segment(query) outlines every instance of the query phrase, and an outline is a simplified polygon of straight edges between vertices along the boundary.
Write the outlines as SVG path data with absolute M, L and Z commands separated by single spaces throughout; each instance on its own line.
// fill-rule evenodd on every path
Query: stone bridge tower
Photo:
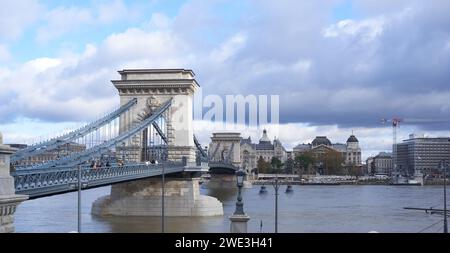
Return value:
M 199 86 L 194 77 L 193 70 L 177 69 L 132 69 L 119 71 L 122 80 L 111 80 L 119 92 L 121 106 L 134 98 L 137 98 L 137 104 L 132 110 L 121 117 L 119 132 L 127 131 L 136 123 L 150 114 L 157 107 L 172 98 L 172 104 L 166 116 L 166 133 L 168 140 L 168 159 L 172 161 L 181 161 L 184 156 L 189 163 L 195 163 L 196 151 L 193 134 L 193 94 Z M 98 215 L 143 216 L 161 216 L 161 202 L 162 190 L 161 177 L 149 178 L 111 185 L 111 194 L 100 198 L 93 203 L 92 213 Z M 166 216 L 208 216 L 223 215 L 223 207 L 221 202 L 214 197 L 201 195 L 199 188 L 199 178 L 192 175 L 181 174 L 176 176 L 172 174 L 165 179 L 164 190 Z M 142 151 L 146 136 L 145 131 L 122 147 L 132 156 L 127 158 L 137 162 L 145 160 Z
M 233 165 L 237 167 L 241 167 L 240 154 L 240 142 L 241 140 L 240 133 L 229 133 L 223 132 L 225 133 L 213 133 L 213 136 L 211 138 L 211 142 L 209 147 L 210 157 L 211 161 L 224 162 L 229 162 Z
M 193 139 L 193 96 L 199 85 L 194 78 L 195 74 L 192 70 L 178 69 L 129 69 L 120 71 L 121 80 L 112 80 L 112 82 L 119 92 L 120 100 L 120 104 L 123 105 L 134 98 L 138 99 L 137 104 L 131 111 L 120 118 L 120 132 L 126 131 L 145 114 L 157 107 L 171 98 L 173 98 L 172 106 L 169 109 L 169 116 L 167 120 L 168 154 L 170 161 L 180 161 L 184 155 L 188 162 L 195 162 L 195 147 Z M 132 160 L 139 161 L 143 160 L 141 149 L 145 132 L 135 138 L 130 143 L 125 144 L 132 155 Z
M 205 183 L 205 188 L 212 189 L 219 189 L 236 188 L 236 179 L 235 172 L 241 168 L 241 138 L 240 133 L 221 132 L 223 133 L 213 133 L 209 147 L 209 164 L 211 177 L 209 181 Z M 244 183 L 245 188 L 251 188 L 251 183 L 247 179 Z

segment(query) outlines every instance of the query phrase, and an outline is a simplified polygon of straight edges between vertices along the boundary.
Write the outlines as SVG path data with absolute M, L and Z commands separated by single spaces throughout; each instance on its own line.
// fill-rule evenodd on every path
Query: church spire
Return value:
M 260 138 L 260 142 L 270 142 L 269 138 L 268 138 L 266 129 L 263 130 L 263 135 L 261 139 Z

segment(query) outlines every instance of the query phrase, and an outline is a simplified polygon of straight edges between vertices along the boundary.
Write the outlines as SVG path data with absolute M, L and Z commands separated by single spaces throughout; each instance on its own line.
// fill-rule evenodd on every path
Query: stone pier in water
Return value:
M 189 165 L 195 163 L 196 157 L 196 148 L 194 143 L 193 126 L 193 95 L 199 86 L 194 77 L 193 70 L 177 69 L 135 69 L 119 71 L 121 79 L 112 81 L 119 93 L 121 105 L 137 97 L 137 105 L 129 114 L 120 118 L 120 131 L 125 131 L 131 127 L 136 120 L 143 117 L 149 117 L 154 109 L 172 98 L 172 104 L 165 119 L 167 126 L 167 137 L 168 161 L 181 162 L 184 158 Z M 161 178 L 157 177 L 112 185 L 111 194 L 100 198 L 94 202 L 91 213 L 99 215 L 142 216 L 161 216 L 162 193 Z M 223 207 L 221 202 L 215 198 L 201 195 L 199 188 L 199 176 L 194 174 L 188 175 L 182 174 L 182 176 L 167 175 L 165 181 L 165 216 L 206 216 L 223 215 Z M 149 158 L 143 157 L 143 145 L 147 145 L 146 134 L 142 133 L 133 139 L 131 143 L 126 143 L 122 148 L 130 152 L 133 162 L 143 162 Z
M 151 178 L 147 179 L 113 185 L 111 191 L 111 195 L 103 197 L 94 202 L 92 209 L 92 213 L 98 215 L 138 216 L 161 216 L 162 208 L 162 183 L 161 178 Z M 201 195 L 199 189 L 199 182 L 198 178 L 171 178 L 165 180 L 165 190 L 164 198 L 165 216 L 210 216 L 223 215 L 223 210 L 222 203 L 213 197 Z

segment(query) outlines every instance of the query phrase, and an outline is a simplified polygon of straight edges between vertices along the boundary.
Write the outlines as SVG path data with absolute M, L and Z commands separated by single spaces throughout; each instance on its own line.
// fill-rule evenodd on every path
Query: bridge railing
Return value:
M 42 142 L 17 151 L 16 153 L 11 156 L 11 162 L 13 163 L 20 160 L 25 159 L 29 157 L 41 154 L 48 151 L 59 147 L 69 143 L 74 140 L 82 137 L 96 130 L 110 122 L 118 117 L 131 108 L 137 103 L 137 99 L 135 98 L 127 103 L 116 110 L 95 121 L 69 133 Z
M 118 136 L 92 148 L 67 156 L 41 164 L 30 166 L 30 169 L 48 169 L 56 166 L 65 165 L 75 165 L 82 164 L 90 159 L 96 155 L 100 155 L 106 153 L 110 148 L 114 147 L 123 141 L 137 134 L 151 124 L 158 118 L 168 109 L 172 102 L 172 98 L 158 108 L 152 115 L 141 122 L 137 125 L 127 131 L 122 133 Z
M 66 192 L 70 191 L 74 189 L 74 185 L 78 183 L 78 166 L 73 166 L 69 167 L 63 166 L 61 167 L 42 170 L 31 170 L 17 171 L 12 174 L 15 181 L 15 189 L 17 193 L 30 195 L 30 198 Z M 185 164 L 174 162 L 165 162 L 158 164 L 147 164 L 143 163 L 123 165 L 116 165 L 107 167 L 93 168 L 86 166 L 81 166 L 81 182 L 86 184 L 86 188 L 96 187 L 125 181 L 154 176 L 161 175 L 163 166 L 166 174 L 184 171 Z

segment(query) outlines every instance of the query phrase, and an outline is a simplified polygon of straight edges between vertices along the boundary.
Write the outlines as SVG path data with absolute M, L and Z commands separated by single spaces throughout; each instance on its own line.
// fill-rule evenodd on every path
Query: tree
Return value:
M 357 177 L 362 176 L 362 172 L 360 167 L 357 166 L 353 163 L 354 164 L 350 165 L 349 170 L 349 175 Z
M 280 159 L 276 157 L 272 157 L 271 162 L 271 164 L 270 162 L 272 168 L 275 169 L 280 169 L 283 165 L 283 164 Z
M 317 154 L 316 161 L 317 159 L 317 164 L 319 164 L 319 170 L 321 174 L 332 175 L 341 175 L 346 174 L 345 169 L 343 166 L 344 159 L 341 153 L 337 151 L 329 149 L 324 149 L 321 153 Z
M 313 154 L 310 152 L 305 152 L 295 156 L 294 163 L 294 168 L 296 169 L 300 176 L 301 179 L 302 177 L 302 176 L 306 169 L 307 170 L 309 174 L 309 169 L 315 162 L 315 160 Z
M 342 165 L 344 161 L 344 159 L 341 153 L 333 150 L 326 150 L 320 157 L 320 161 L 322 161 L 324 172 L 325 174 L 332 175 L 340 175 L 345 174 L 344 168 Z
M 285 173 L 290 174 L 294 173 L 293 172 L 294 166 L 294 160 L 292 158 L 288 158 L 285 163 Z
M 271 166 L 270 163 L 266 162 L 263 158 L 264 157 L 260 156 L 257 162 L 257 168 L 258 174 L 261 173 L 267 173 L 271 170 Z

